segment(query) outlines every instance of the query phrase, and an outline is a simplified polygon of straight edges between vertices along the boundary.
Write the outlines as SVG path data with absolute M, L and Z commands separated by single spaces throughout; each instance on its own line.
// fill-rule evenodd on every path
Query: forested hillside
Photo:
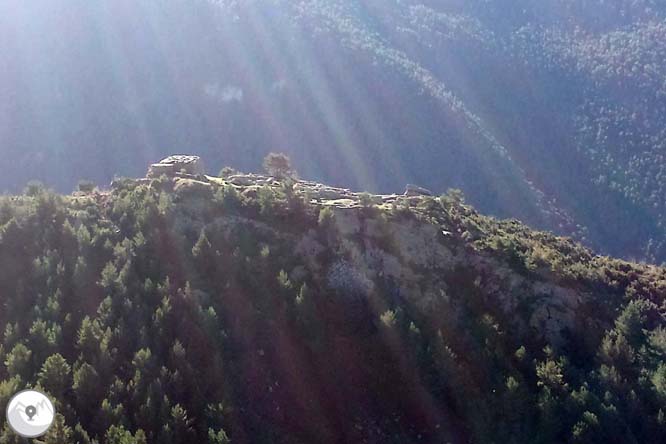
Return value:
M 658 0 L 373 0 L 358 2 L 347 0 L 258 1 L 56 0 L 44 4 L 7 0 L 0 9 L 0 137 L 2 145 L 0 189 L 19 191 L 29 179 L 38 179 L 61 191 L 70 191 L 82 174 L 99 183 L 108 183 L 114 175 L 139 176 L 145 164 L 178 147 L 205 156 L 214 172 L 226 163 L 247 170 L 255 168 L 268 149 L 290 152 L 303 175 L 330 183 L 377 192 L 394 192 L 410 181 L 440 192 L 452 186 L 463 190 L 471 203 L 491 215 L 517 218 L 534 226 L 573 236 L 600 251 L 622 257 L 659 263 L 666 261 L 665 116 L 666 66 L 664 50 L 666 7 Z
M 116 181 L 110 193 L 87 188 L 72 195 L 58 195 L 33 185 L 21 196 L 0 198 L 0 231 L 0 411 L 12 394 L 29 385 L 50 393 L 59 414 L 55 425 L 43 440 L 46 444 L 233 443 L 658 443 L 666 441 L 666 374 L 665 269 L 600 257 L 568 239 L 533 231 L 513 219 L 502 221 L 479 215 L 456 190 L 440 197 L 360 194 L 307 182 L 253 175 L 233 175 L 226 177 L 183 177 Z M 1 443 L 19 442 L 6 427 L 0 436 Z

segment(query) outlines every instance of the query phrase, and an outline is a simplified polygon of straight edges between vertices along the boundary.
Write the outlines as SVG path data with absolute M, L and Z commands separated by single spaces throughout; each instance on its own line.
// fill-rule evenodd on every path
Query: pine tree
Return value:
M 208 444 L 230 444 L 231 442 L 224 430 L 218 430 L 208 429 Z
M 43 444 L 74 444 L 72 440 L 73 432 L 72 434 L 72 429 L 65 424 L 65 417 L 58 413 L 57 412 L 53 424 L 47 433 L 42 439 Z
M 101 340 L 102 334 L 101 327 L 97 321 L 92 321 L 87 315 L 82 321 L 81 325 L 78 332 L 77 346 L 85 360 L 92 360 L 98 354 L 99 348 L 99 341 Z
M 18 435 L 10 428 L 6 423 L 0 434 L 0 444 L 26 444 L 28 439 L 23 438 Z
M 58 324 L 47 322 L 41 319 L 37 319 L 30 328 L 28 337 L 29 341 L 30 349 L 36 362 L 43 362 L 49 356 L 56 351 L 61 340 L 62 334 L 62 329 Z
M 287 155 L 283 153 L 277 153 L 271 152 L 264 158 L 263 165 L 264 170 L 267 174 L 279 179 L 294 177 L 296 174 L 291 165 L 291 161 Z
M 194 438 L 194 431 L 192 428 L 192 420 L 188 418 L 187 412 L 181 405 L 177 404 L 171 409 L 171 418 L 170 423 L 173 434 L 173 438 L 172 442 L 175 444 L 189 444 Z
M 71 368 L 65 359 L 59 354 L 57 353 L 48 357 L 42 366 L 38 376 L 38 382 L 46 391 L 56 397 L 60 397 L 71 384 Z
M 0 382 L 0 412 L 5 412 L 8 404 L 12 396 L 13 396 L 24 387 L 24 385 L 19 375 L 8 379 Z
M 22 343 L 17 343 L 5 359 L 5 363 L 9 376 L 20 376 L 26 379 L 31 373 L 31 362 L 32 352 Z
M 96 368 L 84 361 L 74 372 L 73 379 L 73 387 L 76 398 L 76 409 L 83 420 L 89 420 L 82 422 L 87 425 L 92 418 L 95 411 L 101 405 L 101 394 L 104 388 L 100 384 L 99 375 Z
M 86 430 L 80 425 L 82 424 L 77 424 L 74 429 L 73 434 L 73 442 L 80 444 L 94 444 L 90 437 Z
M 111 425 L 108 429 L 105 435 L 105 444 L 138 444 L 136 438 L 127 430 L 121 425 Z M 142 439 L 145 438 L 142 434 Z

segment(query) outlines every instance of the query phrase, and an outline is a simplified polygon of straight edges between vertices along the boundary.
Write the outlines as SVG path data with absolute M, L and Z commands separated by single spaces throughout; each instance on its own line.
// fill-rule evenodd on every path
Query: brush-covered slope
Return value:
M 111 192 L 60 196 L 33 187 L 28 195 L 2 198 L 0 207 L 0 328 L 4 333 L 0 350 L 0 411 L 13 393 L 27 386 L 39 387 L 53 396 L 60 416 L 45 443 L 359 443 L 563 443 L 657 443 L 665 440 L 666 374 L 665 270 L 597 256 L 572 241 L 529 229 L 515 221 L 500 221 L 477 214 L 455 191 L 439 198 L 359 194 L 310 182 L 277 181 L 263 176 L 237 175 L 224 179 L 211 177 L 116 181 Z M 0 442 L 17 442 L 6 428 Z

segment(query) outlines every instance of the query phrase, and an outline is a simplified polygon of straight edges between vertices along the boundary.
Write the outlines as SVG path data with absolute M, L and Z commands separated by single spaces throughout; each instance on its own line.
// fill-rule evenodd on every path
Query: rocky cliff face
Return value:
M 615 365 L 612 356 L 630 353 L 635 361 L 641 352 L 621 350 L 620 320 L 636 303 L 645 308 L 635 327 L 657 332 L 666 326 L 662 313 L 666 296 L 666 272 L 661 268 L 619 261 L 597 255 L 570 240 L 531 230 L 516 221 L 500 221 L 480 215 L 455 193 L 439 197 L 410 193 L 403 195 L 371 195 L 305 181 L 281 182 L 267 176 L 238 175 L 223 179 L 209 177 L 206 184 L 183 178 L 175 178 L 176 200 L 183 205 L 178 217 L 185 226 L 194 226 L 213 237 L 222 230 L 224 242 L 230 243 L 242 233 L 262 246 L 264 260 L 279 262 L 281 286 L 293 294 L 290 303 L 301 321 L 327 324 L 332 353 L 346 354 L 346 348 L 361 338 L 378 338 L 396 353 L 434 355 L 438 374 L 425 391 L 443 383 L 447 388 L 436 397 L 447 406 L 420 416 L 426 424 L 411 437 L 429 442 L 494 442 L 496 426 L 488 426 L 487 419 L 506 408 L 512 395 L 506 391 L 516 380 L 509 374 L 524 366 L 534 368 L 523 375 L 524 391 L 547 396 L 540 386 L 574 393 L 589 382 L 572 376 L 577 371 L 603 380 Z M 356 424 L 358 442 L 386 442 L 393 428 L 364 411 Z M 407 358 L 392 363 L 406 373 L 417 372 L 416 379 L 428 378 L 420 364 Z M 236 202 L 236 210 L 210 215 L 210 198 Z M 468 422 L 483 410 L 483 426 Z M 485 401 L 460 400 L 460 396 L 482 397 Z M 413 393 L 422 408 L 426 399 Z M 193 194 L 183 193 L 189 186 L 198 191 Z M 518 442 L 535 442 L 533 435 Z M 303 287 L 313 294 L 304 296 Z
M 163 159 L 159 162 L 151 165 L 148 171 L 147 177 L 160 177 L 161 175 L 174 176 L 177 174 L 186 174 L 196 176 L 205 174 L 205 169 L 202 161 L 200 157 L 192 155 L 172 155 Z
M 532 231 L 513 222 L 505 222 L 510 226 L 519 227 L 525 237 L 512 240 L 526 244 L 523 259 L 487 246 L 489 241 L 500 234 L 502 223 L 482 216 L 461 202 L 442 203 L 446 198 L 436 198 L 424 193 L 407 192 L 403 195 L 372 195 L 312 182 L 299 180 L 288 183 L 290 198 L 302 201 L 313 212 L 330 211 L 330 231 L 335 234 L 335 246 L 322 241 L 322 224 L 297 232 L 276 229 L 277 221 L 258 222 L 252 218 L 220 216 L 220 221 L 230 227 L 236 224 L 267 232 L 289 244 L 300 260 L 290 273 L 302 280 L 305 274 L 336 290 L 354 288 L 365 295 L 377 291 L 377 280 L 390 282 L 396 295 L 422 307 L 437 307 L 451 302 L 451 294 L 456 294 L 455 275 L 463 269 L 487 303 L 495 305 L 512 322 L 519 332 L 557 347 L 565 345 L 565 337 L 575 331 L 582 333 L 589 327 L 601 328 L 598 321 L 592 321 L 590 315 L 598 301 L 594 294 L 597 288 L 579 277 L 558 274 L 553 268 L 559 266 L 546 261 L 536 264 L 528 263 L 548 249 L 551 255 L 562 244 L 566 250 L 573 249 L 579 257 L 566 258 L 577 266 L 594 269 L 607 262 L 619 267 L 629 267 L 633 272 L 648 276 L 659 276 L 664 270 L 657 267 L 636 265 L 600 257 L 566 239 Z M 196 189 L 202 198 L 231 186 L 239 196 L 254 198 L 262 191 L 274 197 L 284 193 L 285 185 L 274 178 L 255 174 L 237 174 L 224 179 L 209 177 L 204 181 L 182 178 L 174 178 L 174 190 Z M 332 249 L 339 260 L 331 261 L 323 253 Z M 545 244 L 534 245 L 535 237 Z M 195 205 L 196 198 L 185 205 Z

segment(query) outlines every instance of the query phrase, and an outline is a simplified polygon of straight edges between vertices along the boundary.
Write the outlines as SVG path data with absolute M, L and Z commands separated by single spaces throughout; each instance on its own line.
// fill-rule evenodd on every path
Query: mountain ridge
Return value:
M 221 177 L 177 173 L 153 178 L 116 180 L 109 191 L 85 190 L 63 197 L 33 186 L 28 195 L 0 198 L 0 301 L 6 309 L 0 314 L 0 328 L 6 331 L 0 349 L 0 409 L 18 386 L 37 386 L 58 401 L 59 432 L 79 443 L 193 442 L 385 442 L 661 442 L 663 435 L 666 370 L 665 269 L 599 256 L 571 240 L 531 230 L 516 220 L 498 220 L 478 214 L 456 190 L 442 196 L 371 195 L 306 181 L 252 174 L 233 174 Z

